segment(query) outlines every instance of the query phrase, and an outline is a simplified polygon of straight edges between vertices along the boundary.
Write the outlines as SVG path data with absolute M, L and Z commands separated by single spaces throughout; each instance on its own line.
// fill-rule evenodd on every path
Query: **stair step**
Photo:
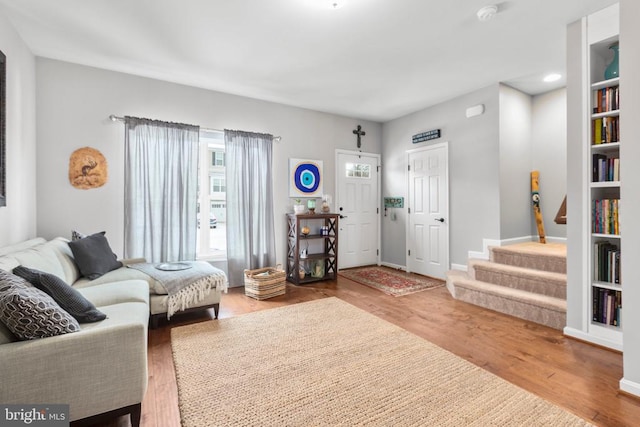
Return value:
M 469 259 L 469 268 L 470 278 L 480 281 L 529 292 L 548 296 L 561 299 L 566 299 L 566 274 L 532 269 L 503 264 L 483 260 Z
M 462 272 L 450 271 L 447 275 L 447 286 L 453 297 L 459 300 L 544 325 L 560 330 L 566 325 L 566 301 L 558 298 L 528 292 L 521 290 L 484 282 L 469 278 L 467 274 Z
M 543 244 L 535 242 L 528 242 L 526 243 L 496 247 L 490 247 L 490 257 L 491 261 L 498 263 L 520 267 L 559 273 L 566 274 L 566 244 L 551 243 Z

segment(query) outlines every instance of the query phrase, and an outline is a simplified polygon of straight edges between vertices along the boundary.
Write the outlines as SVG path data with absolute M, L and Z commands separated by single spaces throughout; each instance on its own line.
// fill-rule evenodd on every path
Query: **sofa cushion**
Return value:
M 81 274 L 86 277 L 93 280 L 112 270 L 122 267 L 122 263 L 118 261 L 116 256 L 111 249 L 105 236 L 100 233 L 96 233 L 85 238 L 69 242 L 69 246 L 72 252 Z
M 20 263 L 16 258 L 9 255 L 4 255 L 6 256 L 0 256 L 0 270 L 8 271 L 12 271 L 13 269 L 14 268 L 20 265 Z
M 3 344 L 11 342 L 15 342 L 17 339 L 11 332 L 9 329 L 8 330 L 4 324 L 5 323 L 0 322 L 0 345 Z
M 81 278 L 72 285 L 77 289 L 90 287 L 95 285 L 122 281 L 131 280 L 145 280 L 148 284 L 148 292 L 154 294 L 166 294 L 167 292 L 162 284 L 146 274 L 136 269 L 125 267 L 123 267 L 107 273 L 94 280 L 90 280 L 86 278 Z M 143 260 L 139 262 L 145 262 Z
M 13 270 L 14 274 L 26 280 L 52 297 L 60 306 L 77 320 L 82 323 L 100 321 L 105 319 L 106 315 L 100 311 L 80 293 L 57 276 L 37 270 L 28 268 L 23 266 L 19 266 Z
M 149 294 L 148 285 L 145 281 L 137 280 L 127 280 L 115 282 L 102 284 L 78 289 L 79 294 L 80 293 L 103 311 L 105 306 L 114 305 L 127 302 L 137 302 L 149 305 Z
M 80 274 L 68 244 L 68 239 L 57 238 L 50 241 L 6 255 L 17 260 L 18 264 L 34 269 L 55 275 L 63 279 L 66 283 L 71 284 L 77 280 Z M 3 268 L 7 271 L 10 271 L 18 265 L 13 265 L 10 269 Z
M 3 256 L 39 245 L 41 245 L 47 241 L 43 238 L 40 237 L 24 241 L 8 246 L 0 248 L 0 256 Z
M 49 337 L 79 331 L 80 327 L 77 321 L 70 314 L 65 311 L 47 294 L 32 286 L 22 278 L 0 270 L 0 320 L 19 340 L 28 340 Z

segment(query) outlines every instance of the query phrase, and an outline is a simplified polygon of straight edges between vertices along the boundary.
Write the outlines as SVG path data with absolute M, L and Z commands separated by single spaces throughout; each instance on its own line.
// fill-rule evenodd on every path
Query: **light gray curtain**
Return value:
M 149 262 L 173 262 L 181 260 L 194 260 L 196 255 L 198 166 L 199 142 L 199 127 L 195 126 L 129 117 L 125 117 L 125 235 L 124 256 L 128 258 L 144 257 Z
M 272 151 L 273 139 L 272 135 L 225 130 L 227 201 L 227 248 L 229 283 L 233 286 L 242 285 L 244 269 L 254 269 L 275 265 L 275 243 L 272 180 Z

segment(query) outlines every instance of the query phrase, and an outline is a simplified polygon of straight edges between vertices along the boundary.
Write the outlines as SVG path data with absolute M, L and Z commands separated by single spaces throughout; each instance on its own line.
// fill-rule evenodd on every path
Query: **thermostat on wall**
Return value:
M 467 108 L 466 113 L 466 117 L 469 118 L 483 114 L 485 110 L 484 104 L 480 104 Z

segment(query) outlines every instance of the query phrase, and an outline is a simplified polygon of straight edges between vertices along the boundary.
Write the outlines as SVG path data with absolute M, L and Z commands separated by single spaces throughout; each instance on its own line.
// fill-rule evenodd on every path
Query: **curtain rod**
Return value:
M 117 116 L 113 114 L 112 113 L 109 117 L 110 120 L 114 122 L 117 121 L 123 121 L 126 119 L 123 117 Z M 220 132 L 224 132 L 223 130 L 215 129 L 200 127 L 200 129 L 205 131 Z M 272 141 L 279 142 L 280 142 L 282 138 L 281 136 L 274 136 Z

